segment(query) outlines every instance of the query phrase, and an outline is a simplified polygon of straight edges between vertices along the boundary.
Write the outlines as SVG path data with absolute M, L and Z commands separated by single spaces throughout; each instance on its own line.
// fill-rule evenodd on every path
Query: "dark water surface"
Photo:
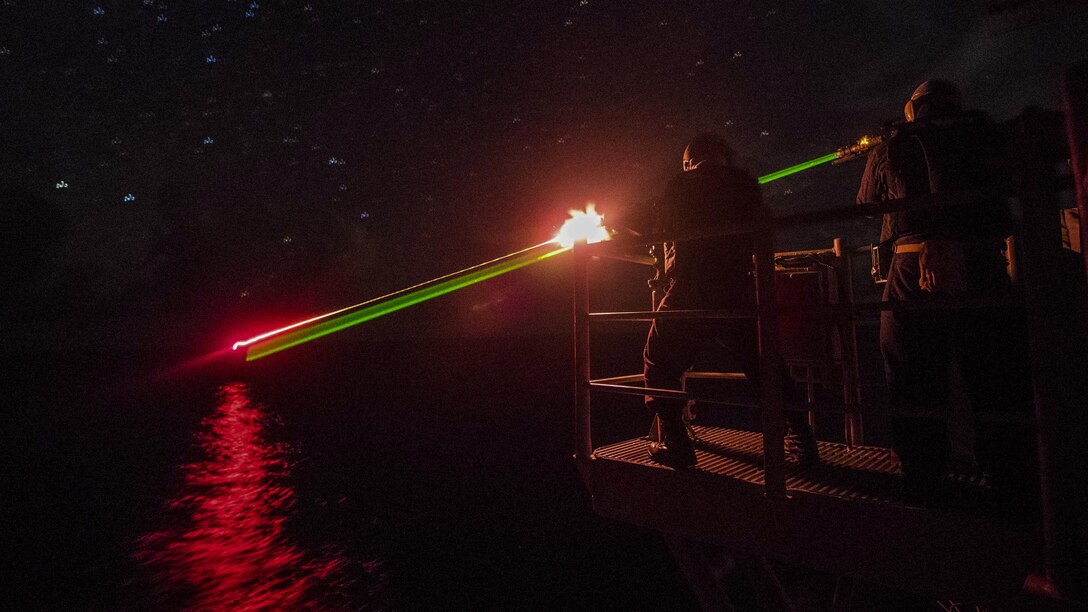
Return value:
M 254 364 L 152 367 L 153 358 L 124 355 L 7 356 L 6 372 L 2 529 L 11 551 L 3 557 L 4 601 L 18 609 L 692 609 L 697 606 L 659 535 L 596 517 L 570 457 L 570 347 L 568 338 L 528 336 L 503 340 L 423 340 L 369 344 L 315 343 Z M 636 435 L 647 424 L 637 405 L 601 406 L 602 417 L 623 416 L 606 436 Z M 630 360 L 617 368 L 636 367 L 638 335 L 617 344 Z

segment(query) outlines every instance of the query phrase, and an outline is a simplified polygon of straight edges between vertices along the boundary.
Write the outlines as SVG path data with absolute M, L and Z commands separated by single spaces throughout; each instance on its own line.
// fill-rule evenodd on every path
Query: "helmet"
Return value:
M 904 108 L 904 114 L 906 121 L 911 122 L 918 118 L 935 115 L 943 115 L 958 112 L 961 108 L 961 95 L 958 88 L 950 82 L 940 79 L 932 79 L 921 83 L 914 91 Z
M 684 151 L 683 158 L 683 168 L 685 172 L 695 168 L 705 161 L 717 159 L 725 165 L 732 165 L 734 152 L 722 136 L 711 133 L 705 133 L 697 136 L 688 144 Z

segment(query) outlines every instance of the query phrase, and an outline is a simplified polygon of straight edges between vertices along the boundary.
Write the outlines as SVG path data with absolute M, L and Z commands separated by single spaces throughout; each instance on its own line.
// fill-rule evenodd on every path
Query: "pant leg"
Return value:
M 732 358 L 757 391 L 763 383 L 758 346 L 758 329 L 752 321 L 729 321 L 717 329 L 717 341 L 730 353 Z M 796 384 L 794 384 L 785 360 L 780 355 L 774 366 L 779 372 L 782 383 L 782 397 L 785 405 L 797 405 L 804 402 L 804 397 Z M 783 414 L 788 424 L 796 433 L 808 428 L 807 414 L 803 411 L 784 410 Z
M 683 373 L 692 366 L 699 347 L 703 324 L 695 320 L 656 320 L 652 323 L 643 352 L 644 372 L 647 387 L 680 390 Z M 685 402 L 680 400 L 645 396 L 645 405 L 664 420 L 679 422 Z M 659 306 L 659 311 L 671 310 L 670 298 L 667 294 Z
M 956 312 L 918 311 L 881 312 L 880 341 L 891 404 L 893 447 L 899 457 L 905 476 L 923 489 L 933 489 L 943 477 L 949 457 L 949 442 L 944 415 L 950 392 L 949 384 L 951 352 L 962 336 L 961 316 Z M 933 297 L 918 288 L 917 254 L 897 254 L 893 259 L 884 296 L 884 302 L 923 302 Z
M 975 416 L 975 456 L 982 470 L 990 475 L 990 483 L 1006 509 L 1026 516 L 1037 511 L 1039 494 L 1037 445 L 1034 427 L 1030 426 L 1034 409 L 1026 335 L 1022 313 L 993 310 L 979 312 L 966 323 L 962 369 L 964 373 L 966 392 Z M 990 287 L 988 292 L 997 299 L 1008 294 L 1004 286 Z
M 758 334 L 755 324 L 749 320 L 654 320 L 644 350 L 644 374 L 648 388 L 680 389 L 682 376 L 695 362 L 702 349 L 709 342 L 717 343 L 757 389 L 761 382 L 759 371 Z M 647 397 L 645 405 L 664 419 L 680 419 L 685 401 Z M 792 384 L 787 365 L 783 359 L 779 359 L 775 367 L 779 368 L 784 385 L 783 398 L 792 405 L 804 400 L 796 385 Z M 805 412 L 785 411 L 785 417 L 795 432 L 808 428 Z M 674 309 L 672 296 L 666 295 L 659 307 L 660 311 Z

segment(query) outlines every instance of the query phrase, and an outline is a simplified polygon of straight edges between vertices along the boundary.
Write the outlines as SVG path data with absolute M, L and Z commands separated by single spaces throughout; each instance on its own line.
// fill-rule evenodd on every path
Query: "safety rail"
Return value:
M 704 228 L 693 231 L 647 236 L 593 244 L 576 244 L 574 249 L 576 286 L 576 346 L 580 356 L 585 349 L 585 368 L 581 359 L 576 360 L 579 373 L 588 367 L 588 324 L 605 322 L 642 322 L 660 320 L 753 319 L 759 327 L 761 371 L 770 372 L 767 385 L 761 385 L 761 392 L 780 395 L 782 380 L 772 383 L 770 378 L 779 376 L 777 368 L 764 367 L 764 359 L 778 360 L 777 307 L 774 303 L 774 262 L 780 258 L 828 254 L 846 258 L 846 303 L 810 305 L 805 310 L 823 316 L 851 319 L 887 311 L 1013 308 L 1023 306 L 1023 301 L 1015 298 L 1001 299 L 955 298 L 935 299 L 924 302 L 853 302 L 850 258 L 853 254 L 836 239 L 834 248 L 802 251 L 752 253 L 755 264 L 756 307 L 721 310 L 704 310 L 588 312 L 588 259 L 606 259 L 652 265 L 656 260 L 626 254 L 623 249 L 667 242 L 750 234 L 759 242 L 770 244 L 770 234 L 777 228 L 880 215 L 887 212 L 986 205 L 1003 198 L 994 190 L 976 191 L 925 195 L 863 206 L 856 205 L 788 215 L 769 220 L 752 220 L 729 227 Z M 580 377 L 579 388 L 616 394 L 690 400 L 716 404 L 759 408 L 760 404 L 726 401 L 716 397 L 675 390 L 650 388 L 626 384 L 639 381 L 639 377 L 625 376 L 624 385 L 614 380 L 593 380 L 586 371 L 586 376 Z M 773 422 L 785 407 L 780 396 L 768 410 L 761 411 L 764 449 L 772 449 L 765 461 L 767 496 L 785 497 L 784 463 L 778 466 L 773 449 L 782 447 L 782 424 Z M 852 446 L 861 437 L 860 400 L 857 382 L 856 330 L 851 326 L 846 359 L 851 361 L 853 397 L 845 398 L 843 410 L 848 416 L 846 438 Z M 592 435 L 588 425 L 578 429 L 583 458 L 592 454 Z M 577 408 L 576 422 L 589 422 L 588 395 L 585 409 Z M 770 348 L 775 352 L 766 354 L 764 347 Z M 767 390 L 773 383 L 777 389 Z
M 827 316 L 853 318 L 883 311 L 1018 308 L 1026 309 L 1031 333 L 1045 328 L 1048 308 L 1041 296 L 1054 289 L 1040 286 L 1050 277 L 1045 273 L 1050 249 L 1042 230 L 1026 229 L 1039 218 L 1048 199 L 1037 189 L 1012 193 L 991 190 L 930 195 L 781 216 L 769 221 L 751 221 L 731 227 L 703 228 L 696 231 L 574 246 L 574 283 L 576 390 L 575 413 L 576 457 L 582 465 L 593 460 L 590 392 L 686 399 L 760 408 L 765 496 L 771 499 L 788 500 L 783 445 L 784 427 L 781 373 L 769 365 L 778 359 L 777 306 L 775 302 L 775 257 L 771 249 L 771 235 L 776 229 L 860 218 L 872 218 L 890 212 L 959 207 L 968 208 L 998 203 L 1019 208 L 1025 222 L 1015 230 L 1021 239 L 1017 246 L 1015 267 L 1028 270 L 1023 297 L 1000 299 L 956 298 L 936 299 L 922 303 L 852 303 L 852 294 L 846 304 L 821 304 L 811 309 Z M 763 377 L 757 404 L 726 402 L 681 391 L 636 386 L 638 375 L 593 380 L 590 369 L 590 325 L 606 322 L 650 321 L 658 319 L 753 319 L 758 329 L 760 370 Z M 588 305 L 589 288 L 588 263 L 591 258 L 633 260 L 616 252 L 627 247 L 743 234 L 752 235 L 756 305 L 755 309 L 609 312 L 590 312 Z M 1035 338 L 1031 343 L 1040 461 L 1043 467 L 1073 455 L 1067 439 L 1050 424 L 1071 418 L 1069 402 L 1063 404 L 1053 376 L 1040 381 L 1037 376 L 1058 358 Z M 1080 560 L 1068 558 L 1072 553 L 1060 543 L 1062 538 L 1075 538 L 1076 520 L 1069 519 L 1070 510 L 1054 499 L 1058 490 L 1068 484 L 1068 476 L 1057 480 L 1043 475 L 1042 498 L 1048 569 L 1077 566 Z M 842 255 L 841 243 L 826 251 Z M 1056 573 L 1068 577 L 1068 568 Z M 847 358 L 857 360 L 856 351 Z M 1067 523 L 1058 515 L 1064 512 Z
M 756 319 L 756 313 L 754 309 L 732 309 L 728 310 L 686 310 L 652 311 L 607 312 L 589 313 L 590 320 L 599 321 L 647 321 L 663 319 Z
M 1047 598 L 1079 602 L 1088 601 L 1088 544 L 1083 527 L 1088 524 L 1088 486 L 1084 478 L 1088 429 L 1083 412 L 1088 392 L 1088 362 L 1081 334 L 1085 325 L 1085 304 L 1069 295 L 1075 289 L 1061 272 L 1068 261 L 1061 252 L 1058 190 L 1074 187 L 1081 220 L 1088 219 L 1088 81 L 1088 61 L 1067 67 L 1061 87 L 1071 176 L 1056 176 L 1057 164 L 1065 157 L 1048 138 L 1046 113 L 1029 110 L 1010 124 L 1009 136 L 1017 157 L 1005 161 L 1018 182 L 1003 189 L 921 196 L 861 206 L 853 205 L 785 215 L 767 221 L 742 223 L 729 227 L 709 227 L 670 236 L 656 235 L 621 242 L 636 245 L 750 234 L 755 238 L 757 308 L 754 316 L 759 328 L 761 363 L 775 349 L 777 336 L 773 287 L 774 273 L 770 236 L 774 230 L 935 207 L 968 207 L 995 202 L 1008 206 L 1019 217 L 1014 239 L 1008 246 L 1010 273 L 1019 294 L 1017 298 L 996 300 L 949 299 L 923 304 L 855 303 L 851 294 L 844 303 L 820 306 L 828 316 L 856 318 L 888 310 L 923 310 L 1021 308 L 1026 325 L 1039 466 L 1039 486 L 1044 568 L 1024 581 L 1023 591 Z M 593 381 L 590 376 L 590 324 L 615 321 L 646 321 L 664 317 L 651 313 L 589 313 L 588 260 L 593 257 L 633 260 L 618 253 L 617 242 L 574 246 L 574 290 L 576 382 L 575 413 L 576 459 L 591 490 L 600 485 L 613 503 L 630 499 L 594 481 L 590 399 L 592 391 L 643 395 L 660 391 L 633 386 L 642 376 L 619 376 Z M 764 490 L 767 498 L 786 499 L 782 476 L 781 395 L 766 393 L 758 399 L 763 408 Z M 1088 269 L 1088 225 L 1081 223 L 1082 270 Z M 775 368 L 769 369 L 766 389 L 779 389 Z M 774 513 L 778 505 L 749 505 L 748 509 Z M 946 535 L 954 538 L 962 524 L 951 520 Z M 647 482 L 661 484 L 676 481 L 649 474 Z M 617 472 L 602 460 L 602 476 Z M 723 496 L 712 498 L 746 503 L 752 500 Z M 693 493 L 698 500 L 705 489 L 701 484 Z M 880 534 L 876 534 L 874 551 L 881 549 Z M 899 525 L 899 514 L 887 526 Z M 1000 555 L 1000 541 L 992 552 Z
M 647 396 L 668 399 L 677 399 L 690 400 L 723 405 L 750 408 L 759 408 L 759 404 L 750 402 L 743 402 L 724 400 L 710 396 L 704 396 L 684 391 L 647 387 L 633 386 L 617 383 L 600 382 L 600 380 L 591 380 L 589 384 L 591 389 L 614 392 L 618 394 L 638 396 L 642 397 Z M 617 378 L 627 379 L 632 377 L 625 376 Z
M 815 371 L 831 364 L 839 367 L 839 381 L 842 391 L 842 411 L 844 415 L 844 440 L 850 449 L 863 445 L 862 393 L 856 312 L 849 314 L 823 309 L 825 305 L 822 300 L 816 311 L 826 321 L 830 321 L 838 334 L 839 348 L 838 359 L 799 360 L 787 354 L 787 363 L 792 376 L 795 368 L 803 369 L 806 394 L 806 404 L 809 427 L 816 431 L 815 410 L 818 406 L 815 393 L 816 382 Z M 841 238 L 835 237 L 831 248 L 776 253 L 776 267 L 788 278 L 801 274 L 813 274 L 817 268 L 812 264 L 818 264 L 821 271 L 834 271 L 826 277 L 819 275 L 820 280 L 827 282 L 819 288 L 828 290 L 828 307 L 834 290 L 835 306 L 851 306 L 855 305 L 854 282 L 854 257 L 863 253 L 869 256 L 872 265 L 874 246 L 847 249 Z M 821 259 L 827 256 L 834 258 L 830 264 Z
M 731 228 L 718 228 L 718 233 L 698 236 L 703 237 L 748 234 L 753 236 L 756 289 L 756 309 L 694 310 L 665 312 L 653 311 L 617 313 L 590 313 L 588 307 L 588 260 L 596 247 L 598 257 L 608 257 L 608 252 L 600 247 L 579 243 L 574 245 L 575 309 L 575 335 L 577 383 L 575 428 L 578 439 L 576 457 L 581 460 L 591 460 L 593 451 L 590 409 L 590 392 L 594 390 L 621 394 L 680 399 L 691 399 L 691 394 L 681 391 L 596 382 L 590 378 L 589 325 L 593 320 L 640 321 L 656 319 L 753 319 L 757 324 L 760 369 L 765 381 L 759 388 L 764 454 L 764 479 L 767 496 L 778 499 L 786 499 L 786 466 L 782 442 L 785 434 L 783 421 L 780 372 L 772 366 L 777 356 L 777 336 L 773 290 L 774 260 L 770 247 L 771 243 L 767 223 L 751 222 Z M 647 237 L 625 245 L 647 245 L 665 241 L 656 237 Z

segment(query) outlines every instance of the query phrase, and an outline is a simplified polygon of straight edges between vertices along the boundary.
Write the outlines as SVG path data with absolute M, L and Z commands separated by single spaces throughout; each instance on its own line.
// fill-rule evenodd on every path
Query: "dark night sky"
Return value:
M 21 187 L 40 199 L 4 212 L 5 231 L 17 233 L 16 258 L 33 251 L 22 282 L 28 294 L 47 301 L 74 297 L 103 311 L 138 301 L 174 309 L 197 289 L 212 303 L 229 303 L 294 291 L 299 311 L 314 310 L 432 276 L 549 238 L 569 210 L 591 200 L 614 222 L 622 221 L 634 202 L 647 201 L 676 168 L 684 142 L 698 131 L 717 130 L 733 142 L 745 166 L 758 175 L 831 151 L 897 117 L 915 84 L 937 75 L 960 83 L 967 102 L 1005 120 L 1030 104 L 1057 109 L 1060 67 L 1085 56 L 1088 16 L 1081 2 L 1055 0 L 950 2 L 943 0 L 768 2 L 741 1 L 625 2 L 339 2 L 266 0 L 38 2 L 3 0 L 0 10 L 4 190 Z M 846 203 L 852 198 L 862 167 L 853 164 L 817 170 L 767 186 L 764 197 L 777 211 Z M 173 298 L 161 279 L 178 278 Z

